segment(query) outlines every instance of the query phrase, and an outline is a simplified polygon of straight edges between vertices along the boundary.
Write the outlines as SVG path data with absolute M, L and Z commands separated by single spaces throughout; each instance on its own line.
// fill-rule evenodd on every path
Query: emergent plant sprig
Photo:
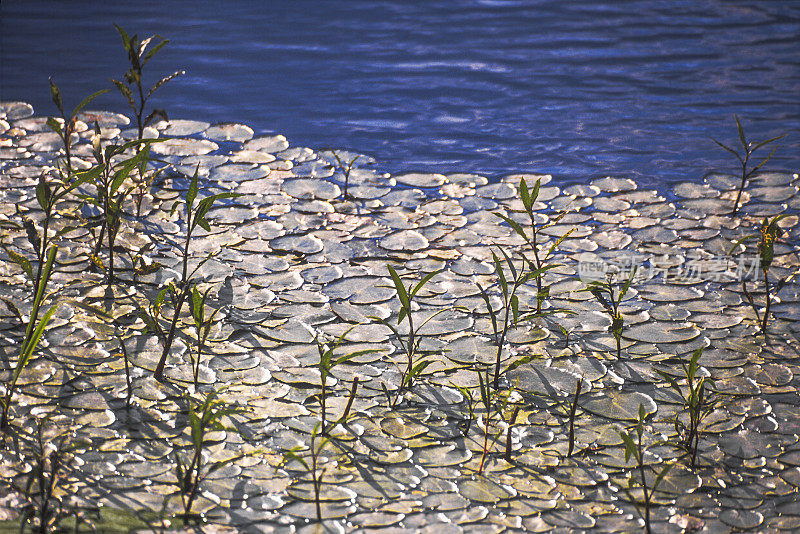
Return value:
M 758 143 L 748 142 L 746 139 L 745 133 L 738 116 L 734 115 L 737 127 L 739 140 L 742 147 L 742 152 L 741 154 L 736 150 L 712 138 L 713 141 L 722 148 L 735 156 L 741 165 L 741 181 L 731 215 L 735 215 L 738 211 L 740 199 L 747 180 L 769 161 L 776 151 L 777 147 L 773 148 L 769 155 L 754 167 L 748 170 L 750 159 L 754 152 L 760 148 L 770 144 L 783 138 L 789 134 L 784 134 Z

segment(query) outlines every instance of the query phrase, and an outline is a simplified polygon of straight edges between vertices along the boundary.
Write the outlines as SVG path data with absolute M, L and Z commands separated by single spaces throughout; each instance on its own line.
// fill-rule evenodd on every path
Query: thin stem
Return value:
M 573 451 L 574 445 L 574 423 L 578 400 L 581 391 L 582 385 L 582 380 L 578 379 L 576 386 L 576 389 L 573 401 L 570 409 L 569 418 L 568 452 L 567 457 L 571 457 Z
M 734 205 L 733 212 L 732 210 L 731 216 L 736 215 L 738 209 L 739 203 L 745 184 L 747 177 L 746 168 L 751 152 L 747 149 L 744 161 L 742 163 L 742 177 L 741 182 Z
M 768 269 L 762 269 L 764 277 L 765 295 L 765 308 L 761 326 L 765 338 L 765 342 L 768 342 L 767 335 L 767 327 L 771 304 L 770 285 L 768 277 Z

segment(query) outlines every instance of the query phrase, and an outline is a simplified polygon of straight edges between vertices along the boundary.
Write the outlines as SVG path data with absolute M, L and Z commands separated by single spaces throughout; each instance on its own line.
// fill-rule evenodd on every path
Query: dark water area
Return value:
M 713 170 L 733 170 L 731 158 L 708 138 L 737 142 L 733 114 L 739 114 L 751 139 L 759 140 L 789 132 L 769 166 L 773 169 L 796 171 L 800 166 L 800 1 L 520 1 L 332 2 L 303 0 L 292 2 L 84 2 L 3 0 L 0 99 L 30 101 L 40 115 L 54 112 L 46 80 L 52 75 L 70 104 L 109 84 L 124 73 L 126 57 L 112 22 L 143 37 L 157 32 L 172 41 L 148 66 L 150 80 L 181 68 L 187 73 L 158 91 L 151 103 L 168 111 L 170 118 L 243 122 L 259 133 L 284 133 L 292 145 L 344 148 L 374 156 L 383 171 L 477 172 L 492 178 L 523 171 L 551 173 L 560 183 L 584 183 L 599 176 L 629 177 L 651 188 L 699 178 Z M 92 108 L 129 112 L 117 91 L 103 95 Z

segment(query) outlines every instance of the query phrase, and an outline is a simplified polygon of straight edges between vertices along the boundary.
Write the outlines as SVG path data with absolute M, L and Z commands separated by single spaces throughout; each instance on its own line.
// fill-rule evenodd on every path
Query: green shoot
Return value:
M 150 139 L 142 141 L 137 140 L 120 145 L 112 144 L 101 146 L 99 127 L 96 123 L 93 141 L 93 153 L 97 164 L 92 168 L 76 175 L 81 182 L 93 182 L 96 189 L 95 195 L 78 195 L 82 200 L 97 207 L 101 213 L 99 224 L 101 228 L 95 250 L 95 254 L 101 249 L 104 233 L 107 237 L 108 265 L 105 269 L 109 286 L 115 282 L 114 259 L 116 238 L 121 228 L 124 202 L 134 188 L 125 184 L 133 171 L 137 170 L 142 176 L 149 160 L 150 145 L 161 140 Z M 117 158 L 133 147 L 138 150 L 134 156 L 123 159 Z
M 191 290 L 190 309 L 194 325 L 197 344 L 197 348 L 196 357 L 192 357 L 192 365 L 194 385 L 196 390 L 199 386 L 199 371 L 203 349 L 214 324 L 214 320 L 220 308 L 215 309 L 208 319 L 205 316 L 205 308 L 208 295 L 212 288 L 209 288 L 201 294 L 198 290 L 195 284 Z
M 755 314 L 761 331 L 764 335 L 766 341 L 768 341 L 768 323 L 771 306 L 775 299 L 775 295 L 788 283 L 793 279 L 796 273 L 792 273 L 780 278 L 774 283 L 770 281 L 769 271 L 774 259 L 774 242 L 783 235 L 783 231 L 778 224 L 779 220 L 788 217 L 788 213 L 775 216 L 771 221 L 765 217 L 762 221 L 757 249 L 759 257 L 759 264 L 763 277 L 763 282 L 765 294 L 765 302 L 762 316 L 746 284 L 746 277 L 742 277 L 741 281 L 743 293 Z M 745 236 L 737 241 L 729 251 L 729 256 L 745 242 L 756 238 L 753 236 Z
M 5 391 L 3 396 L 0 400 L 2 404 L 2 415 L 0 419 L 0 430 L 5 431 L 8 427 L 8 416 L 13 394 L 20 376 L 30 360 L 42 337 L 46 326 L 57 309 L 57 305 L 51 306 L 40 319 L 39 314 L 41 306 L 45 299 L 45 288 L 50 278 L 58 247 L 53 246 L 48 251 L 45 263 L 33 302 L 33 306 L 20 347 L 19 356 L 15 367 L 8 381 L 5 385 Z M 32 268 L 24 257 L 7 250 L 14 261 L 23 265 L 26 273 L 32 278 Z
M 145 126 L 156 117 L 166 117 L 165 111 L 157 108 L 144 119 L 145 106 L 148 100 L 156 90 L 173 79 L 185 73 L 184 71 L 180 70 L 162 78 L 147 90 L 146 95 L 142 85 L 143 69 L 153 56 L 170 42 L 158 35 L 154 35 L 142 41 L 139 40 L 137 35 L 129 36 L 125 30 L 115 24 L 128 57 L 130 67 L 124 75 L 125 83 L 121 81 L 112 79 L 112 82 L 123 96 L 135 115 L 138 132 L 138 139 L 142 140 Z M 148 52 L 147 47 L 157 39 L 158 41 Z
M 200 267 L 201 263 L 190 273 L 188 269 L 191 238 L 198 226 L 207 231 L 212 230 L 206 216 L 216 201 L 228 198 L 234 198 L 241 195 L 232 192 L 220 193 L 204 198 L 195 204 L 199 190 L 198 180 L 199 164 L 197 165 L 184 201 L 184 206 L 186 237 L 182 249 L 182 264 L 181 279 L 176 288 L 171 289 L 174 300 L 173 314 L 169 329 L 165 335 L 158 324 L 157 317 L 151 317 L 148 326 L 163 335 L 163 349 L 161 357 L 154 371 L 154 377 L 159 381 L 164 381 L 164 368 L 173 343 L 183 305 L 191 292 L 192 282 L 191 278 Z M 159 296 L 157 311 L 163 301 L 163 297 Z M 173 205 L 173 212 L 177 209 L 179 202 Z
M 190 458 L 187 464 L 175 450 L 175 466 L 179 489 L 184 511 L 184 524 L 190 519 L 192 506 L 199 494 L 201 484 L 204 479 L 221 468 L 246 456 L 245 454 L 235 456 L 222 461 L 210 462 L 208 458 L 207 449 L 210 445 L 210 441 L 207 436 L 210 431 L 228 431 L 235 430 L 225 424 L 224 420 L 233 415 L 246 412 L 246 409 L 228 404 L 217 396 L 223 390 L 210 392 L 204 399 L 197 400 L 187 396 L 188 412 L 188 422 L 191 438 Z
M 318 523 L 322 523 L 323 520 L 321 511 L 320 492 L 324 479 L 326 468 L 318 469 L 318 462 L 319 456 L 326 445 L 330 442 L 330 438 L 323 436 L 317 444 L 317 440 L 321 433 L 321 423 L 317 423 L 312 430 L 310 446 L 311 465 L 302 457 L 298 453 L 302 447 L 295 447 L 285 452 L 283 460 L 284 464 L 290 461 L 295 461 L 302 465 L 311 475 L 315 500 L 316 518 Z
M 569 408 L 569 420 L 568 443 L 568 450 L 567 457 L 571 457 L 574 447 L 574 423 L 580 394 L 582 386 L 582 381 L 579 377 L 576 383 L 576 388 L 573 400 Z
M 345 200 L 349 198 L 348 189 L 349 176 L 355 163 L 362 155 L 358 155 L 348 161 L 341 158 L 337 152 L 329 147 L 330 152 L 332 153 L 338 164 L 340 172 L 342 172 L 344 179 L 343 197 Z
M 740 199 L 747 180 L 769 161 L 776 151 L 777 147 L 773 148 L 769 155 L 758 164 L 749 170 L 748 167 L 750 159 L 754 152 L 760 148 L 775 142 L 787 136 L 789 134 L 784 134 L 758 143 L 748 142 L 738 116 L 734 115 L 737 127 L 739 140 L 742 148 L 741 153 L 728 146 L 721 143 L 715 139 L 711 138 L 717 145 L 734 155 L 741 165 L 741 181 L 731 215 L 735 215 L 738 211 Z
M 341 335 L 334 341 L 330 344 L 325 344 L 320 341 L 318 335 L 314 340 L 318 350 L 320 359 L 319 358 L 318 369 L 320 373 L 320 432 L 325 435 L 335 426 L 346 421 L 356 393 L 358 384 L 358 377 L 355 377 L 345 410 L 342 416 L 336 421 L 328 425 L 326 411 L 327 389 L 327 379 L 335 367 L 341 364 L 349 361 L 356 357 L 366 354 L 377 352 L 377 349 L 367 349 L 353 352 L 342 356 L 336 357 L 334 352 L 344 340 L 345 336 L 356 326 L 354 325 Z
M 627 280 L 623 283 L 622 288 L 618 290 L 612 274 L 609 273 L 605 281 L 595 281 L 589 282 L 586 288 L 579 291 L 589 291 L 607 312 L 612 322 L 608 329 L 613 335 L 616 342 L 617 358 L 621 359 L 621 340 L 623 336 L 624 319 L 619 309 L 620 304 L 630 288 L 638 268 L 634 267 L 631 271 Z
M 61 93 L 59 89 L 50 77 L 49 81 L 50 85 L 51 98 L 60 112 L 60 117 L 61 121 L 53 117 L 48 117 L 46 124 L 53 131 L 57 134 L 63 143 L 65 152 L 64 167 L 65 173 L 63 173 L 68 180 L 73 174 L 71 155 L 71 145 L 78 114 L 93 100 L 101 94 L 108 92 L 108 90 L 101 90 L 94 93 L 87 97 L 75 107 L 68 117 L 65 112 Z
M 688 364 L 681 362 L 686 382 L 686 393 L 679 383 L 670 375 L 661 371 L 659 373 L 679 395 L 684 401 L 684 408 L 690 418 L 688 426 L 680 419 L 680 413 L 675 416 L 675 427 L 678 437 L 678 445 L 691 455 L 691 466 L 695 468 L 701 431 L 700 427 L 703 419 L 716 408 L 717 395 L 713 388 L 713 380 L 705 377 L 698 377 L 699 361 L 704 349 L 701 347 L 693 352 Z
M 419 327 L 415 327 L 412 311 L 413 307 L 413 300 L 416 295 L 439 271 L 432 272 L 423 277 L 417 284 L 406 287 L 397 272 L 391 265 L 386 265 L 392 279 L 397 296 L 401 306 L 397 321 L 398 327 L 405 319 L 408 323 L 408 335 L 402 335 L 396 327 L 384 319 L 375 318 L 380 322 L 391 329 L 407 358 L 407 368 L 401 372 L 401 384 L 397 391 L 392 394 L 383 386 L 390 407 L 394 407 L 400 398 L 403 392 L 412 388 L 414 379 L 422 373 L 426 367 L 432 363 L 430 360 L 421 359 L 415 362 L 421 339 L 418 335 L 418 331 L 429 321 L 444 310 L 437 312 L 426 319 Z
M 644 456 L 645 452 L 642 443 L 642 437 L 644 430 L 644 423 L 646 416 L 644 406 L 640 404 L 637 425 L 635 430 L 637 439 L 635 441 L 631 432 L 627 431 L 619 432 L 622 438 L 625 446 L 625 459 L 627 463 L 632 456 L 635 460 L 641 477 L 641 486 L 643 491 L 644 507 L 645 512 L 644 514 L 645 526 L 647 534 L 651 534 L 650 510 L 652 497 L 654 493 L 674 464 L 672 463 L 666 463 L 653 482 L 652 488 L 648 488 L 645 473 Z M 629 480 L 629 488 L 632 488 L 635 482 L 634 477 Z

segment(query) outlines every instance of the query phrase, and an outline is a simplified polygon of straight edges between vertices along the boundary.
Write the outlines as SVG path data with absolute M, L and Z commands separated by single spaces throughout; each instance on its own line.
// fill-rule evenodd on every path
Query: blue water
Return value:
M 148 66 L 151 79 L 180 68 L 188 73 L 155 94 L 152 105 L 166 109 L 171 118 L 244 122 L 260 133 L 284 133 L 293 145 L 344 148 L 372 155 L 384 171 L 480 172 L 492 178 L 519 171 L 549 172 L 561 183 L 583 182 L 601 175 L 629 177 L 650 186 L 698 179 L 711 170 L 732 169 L 730 157 L 708 139 L 713 136 L 732 143 L 736 141 L 733 114 L 739 114 L 753 140 L 789 133 L 769 166 L 796 172 L 800 167 L 800 1 L 566 1 L 359 1 L 101 2 L 3 0 L 0 99 L 30 101 L 41 114 L 53 113 L 46 79 L 51 75 L 72 103 L 121 76 L 127 61 L 112 22 L 143 36 L 158 32 L 172 41 Z M 94 107 L 127 112 L 121 95 L 108 93 Z

